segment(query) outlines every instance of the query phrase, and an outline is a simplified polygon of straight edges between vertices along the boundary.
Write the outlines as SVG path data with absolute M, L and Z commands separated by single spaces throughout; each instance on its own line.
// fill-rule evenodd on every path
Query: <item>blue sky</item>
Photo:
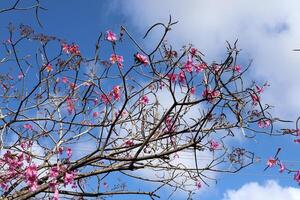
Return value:
M 33 13 L 18 12 L 13 15 L 9 14 L 2 15 L 0 23 L 11 21 L 17 24 L 21 23 L 33 25 L 37 31 L 63 38 L 70 42 L 79 44 L 81 52 L 85 55 L 92 55 L 94 51 L 93 47 L 99 33 L 110 29 L 116 32 L 120 31 L 120 25 L 124 25 L 137 38 L 141 38 L 146 29 L 156 22 L 167 21 L 169 14 L 180 22 L 173 29 L 168 39 L 177 47 L 187 43 L 192 43 L 208 57 L 206 59 L 220 61 L 224 55 L 226 40 L 233 41 L 239 39 L 239 47 L 243 50 L 239 62 L 246 65 L 250 59 L 254 59 L 253 66 L 248 75 L 249 79 L 254 79 L 263 83 L 266 79 L 271 85 L 264 95 L 265 101 L 275 106 L 274 113 L 287 119 L 295 119 L 300 113 L 299 92 L 300 54 L 291 50 L 295 48 L 300 48 L 300 28 L 299 24 L 300 16 L 297 10 L 300 6 L 300 2 L 295 0 L 281 1 L 275 1 L 267 0 L 262 2 L 257 0 L 251 1 L 219 1 L 213 0 L 209 2 L 192 0 L 184 1 L 167 1 L 131 0 L 126 1 L 108 0 L 100 1 L 92 0 L 88 1 L 78 0 L 68 1 L 52 0 L 41 3 L 49 10 L 40 13 L 40 18 L 44 28 L 38 27 L 36 22 L 32 20 Z M 300 190 L 294 189 L 299 187 L 292 179 L 292 174 L 279 174 L 277 169 L 273 169 L 263 172 L 266 160 L 274 153 L 279 146 L 283 148 L 281 155 L 284 160 L 291 161 L 292 166 L 300 167 L 299 157 L 295 154 L 299 149 L 291 137 L 280 138 L 259 136 L 256 141 L 250 140 L 237 140 L 236 144 L 246 146 L 255 151 L 262 160 L 237 174 L 221 174 L 215 175 L 219 183 L 196 195 L 201 200 L 217 199 L 236 200 L 260 191 L 264 195 L 277 192 L 284 196 L 290 195 L 291 200 L 300 199 Z M 159 38 L 158 30 L 144 44 L 146 48 L 152 48 L 149 40 Z M 0 34 L 1 40 L 6 37 L 6 31 L 1 25 Z M 223 197 L 229 190 L 234 190 L 227 198 Z M 269 196 L 259 196 L 254 199 L 268 199 Z M 131 56 L 124 50 L 124 58 Z M 255 182 L 259 185 L 251 185 L 250 182 Z M 153 186 L 144 185 L 145 189 Z M 6 3 L 0 2 L 0 7 Z M 274 198 L 282 199 L 280 195 Z M 133 182 L 128 185 L 138 184 Z M 273 180 L 278 182 L 267 182 Z M 183 199 L 179 197 L 173 199 Z

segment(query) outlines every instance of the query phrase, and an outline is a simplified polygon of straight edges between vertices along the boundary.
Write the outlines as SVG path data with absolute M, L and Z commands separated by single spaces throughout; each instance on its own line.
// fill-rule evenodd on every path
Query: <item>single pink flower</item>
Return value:
M 68 159 L 70 159 L 72 155 L 72 150 L 69 146 L 66 150 L 66 152 Z
M 195 184 L 196 188 L 199 189 L 202 187 L 201 184 L 201 182 L 197 180 Z
M 93 117 L 96 118 L 99 116 L 99 112 L 93 112 Z
M 180 83 L 184 83 L 185 81 L 185 73 L 182 71 L 180 71 L 178 75 L 178 80 Z
M 135 143 L 131 140 L 127 140 L 124 142 L 124 146 L 129 147 L 133 146 L 134 144 Z
M 28 124 L 30 123 L 26 123 L 22 126 L 26 129 L 32 131 L 33 129 L 32 125 Z
M 281 161 L 279 165 L 280 165 L 279 173 L 280 171 L 280 173 L 284 172 L 285 168 L 285 166 Z
M 114 33 L 110 30 L 109 29 L 106 33 L 106 39 L 111 42 L 115 42 L 117 39 L 116 34 Z
M 219 143 L 216 141 L 212 139 L 212 140 L 209 141 L 210 146 L 210 150 L 217 150 L 219 146 Z
M 147 96 L 145 95 L 144 95 L 140 98 L 139 102 L 140 104 L 145 105 L 149 103 L 149 100 Z
M 69 82 L 67 77 L 62 77 L 62 82 L 64 83 L 68 83 Z
M 21 73 L 18 74 L 18 79 L 20 80 L 24 78 L 24 75 Z
M 195 87 L 191 87 L 190 89 L 190 93 L 193 94 L 195 94 L 196 90 Z
M 115 86 L 114 86 L 111 92 L 111 94 L 116 101 L 119 101 L 121 97 L 120 90 L 121 92 L 120 87 L 119 85 Z
M 135 53 L 135 58 L 138 63 L 143 63 L 141 64 L 148 65 L 149 63 L 149 62 L 146 56 L 143 55 L 139 53 L 137 53 L 136 55 Z
M 273 158 L 270 158 L 267 162 L 267 166 L 270 167 L 272 167 L 276 165 L 277 164 L 277 160 Z

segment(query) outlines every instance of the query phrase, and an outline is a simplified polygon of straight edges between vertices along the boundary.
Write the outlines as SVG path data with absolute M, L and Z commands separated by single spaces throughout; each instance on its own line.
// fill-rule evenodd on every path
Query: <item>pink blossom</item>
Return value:
M 168 74 L 167 76 L 170 80 L 170 81 L 174 83 L 176 80 L 176 74 L 172 73 Z
M 258 121 L 258 127 L 261 128 L 267 128 L 271 125 L 271 121 L 267 119 L 262 119 Z
M 18 74 L 18 78 L 20 81 L 23 77 L 24 79 L 24 75 L 21 73 Z
M 193 71 L 193 62 L 191 57 L 190 56 L 184 66 L 184 70 L 190 73 Z
M 30 165 L 26 168 L 25 177 L 27 183 L 30 188 L 31 191 L 35 191 L 37 188 L 37 166 L 35 164 L 31 164 L 33 165 Z
M 56 188 L 54 193 L 53 200 L 59 200 L 59 190 Z
M 273 158 L 270 158 L 267 162 L 267 166 L 270 167 L 272 167 L 276 165 L 277 164 L 277 160 Z
M 22 140 L 21 143 L 21 145 L 20 145 L 23 150 L 25 150 L 27 146 L 26 140 Z
M 106 33 L 106 39 L 111 42 L 115 42 L 117 39 L 116 34 L 114 33 L 110 30 L 109 29 Z
M 64 83 L 68 83 L 69 82 L 67 77 L 62 77 L 62 82 Z
M 95 118 L 99 116 L 99 112 L 93 112 L 93 117 Z
M 101 94 L 100 98 L 103 103 L 106 104 L 110 103 L 112 99 L 112 96 L 111 95 L 107 96 L 106 94 Z
M 296 143 L 300 143 L 300 139 L 295 139 L 294 142 Z
M 106 182 L 104 182 L 103 185 L 106 190 L 108 189 L 108 183 Z
M 64 148 L 63 147 L 59 147 L 58 149 L 58 153 L 61 154 L 63 153 Z
M 237 65 L 233 67 L 233 71 L 240 73 L 241 71 L 241 66 L 239 65 Z
M 68 54 L 80 54 L 79 46 L 75 44 L 71 44 L 69 45 L 65 43 L 62 44 L 63 50 L 64 52 Z
M 116 101 L 119 101 L 121 97 L 120 92 L 120 86 L 118 85 L 116 86 L 114 86 L 112 92 L 111 93 L 113 97 Z
M 253 94 L 255 93 L 251 94 L 252 102 L 253 105 L 257 105 L 259 101 L 259 97 L 255 94 Z
M 279 173 L 280 171 L 280 173 L 284 172 L 285 168 L 285 166 L 281 161 L 279 165 L 280 165 Z
M 49 64 L 44 66 L 48 73 L 49 72 L 53 71 L 53 70 L 52 66 L 49 62 Z
M 56 178 L 59 174 L 59 167 L 57 166 L 55 166 L 51 168 L 49 173 L 49 177 L 54 178 Z
M 123 60 L 123 56 L 114 54 L 112 54 L 110 58 L 110 60 L 112 64 L 117 63 L 117 64 L 119 68 L 122 68 L 124 59 Z
M 67 172 L 66 171 L 64 178 L 64 183 L 65 185 L 72 184 L 74 180 L 75 174 L 75 172 L 69 172 L 71 173 Z
M 197 65 L 195 65 L 196 71 L 197 73 L 201 72 L 207 68 L 207 65 L 205 63 L 201 63 Z
M 202 187 L 201 184 L 201 182 L 197 180 L 195 184 L 196 188 L 199 189 Z
M 4 191 L 7 191 L 9 187 L 8 186 L 8 185 L 2 182 L 1 181 L 0 186 Z
M 182 71 L 180 71 L 178 75 L 178 80 L 180 83 L 184 83 L 185 81 L 185 73 Z
M 216 90 L 213 91 L 213 90 L 207 88 L 203 91 L 202 95 L 204 99 L 205 97 L 209 102 L 213 102 L 214 99 L 219 97 L 220 96 L 220 92 Z
M 194 57 L 196 54 L 198 50 L 195 48 L 191 48 L 190 51 L 191 56 Z
M 209 141 L 210 147 L 211 150 L 215 150 L 218 149 L 219 145 L 220 144 L 216 141 L 212 139 L 212 140 Z
M 172 125 L 174 125 L 171 117 L 169 116 L 168 115 L 165 119 L 165 123 L 167 128 L 167 131 L 170 132 L 174 130 L 174 126 Z
M 256 92 L 259 94 L 263 93 L 264 89 L 263 87 L 259 87 L 258 85 L 254 86 L 256 87 Z
M 147 96 L 145 95 L 144 95 L 140 98 L 139 102 L 140 104 L 145 105 L 149 103 L 149 100 Z
M 66 152 L 68 159 L 70 159 L 72 155 L 72 150 L 69 146 L 66 150 Z
M 298 182 L 299 185 L 300 183 L 300 170 L 298 170 L 294 176 L 294 180 Z
M 179 154 L 176 152 L 175 152 L 173 157 L 174 159 L 179 158 Z
M 134 145 L 134 142 L 131 140 L 126 140 L 124 143 L 124 144 L 126 147 L 130 147 Z
M 68 96 L 66 100 L 67 108 L 68 111 L 70 115 L 71 114 L 75 111 L 75 108 L 73 100 L 69 97 Z
M 149 63 L 149 62 L 146 56 L 143 55 L 139 53 L 138 52 L 135 56 L 137 62 L 138 61 L 140 63 L 145 64 L 143 65 L 148 65 Z
M 128 113 L 125 109 L 121 114 L 121 118 L 125 117 Z M 117 117 L 120 113 L 120 111 L 116 111 L 118 112 L 115 112 L 115 117 Z
M 193 94 L 195 94 L 196 90 L 195 87 L 191 87 L 190 89 L 190 93 Z
M 33 129 L 32 125 L 31 125 L 27 123 L 26 122 L 23 126 L 24 128 L 29 130 L 32 131 Z

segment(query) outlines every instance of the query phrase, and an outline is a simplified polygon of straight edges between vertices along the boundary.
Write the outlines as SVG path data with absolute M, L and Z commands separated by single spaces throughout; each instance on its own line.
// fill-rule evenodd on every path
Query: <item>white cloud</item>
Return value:
M 291 50 L 300 47 L 300 25 L 299 27 L 300 13 L 298 10 L 300 3 L 298 0 L 290 0 L 286 1 L 272 0 L 261 1 L 257 0 L 250 1 L 242 0 L 238 1 L 232 0 L 224 1 L 210 0 L 212 1 L 194 0 L 183 1 L 175 0 L 170 0 L 158 1 L 160 0 L 144 1 L 132 0 L 124 2 L 122 5 L 118 5 L 118 11 L 121 7 L 123 12 L 140 31 L 144 31 L 151 25 L 156 22 L 166 22 L 170 13 L 179 22 L 173 29 L 168 39 L 174 44 L 178 46 L 191 42 L 204 53 L 209 60 L 220 60 L 225 51 L 225 40 L 232 41 L 239 38 L 239 47 L 243 49 L 242 55 L 245 60 L 254 59 L 252 71 L 253 79 L 261 79 L 271 81 L 271 88 L 266 92 L 265 97 L 266 102 L 277 107 L 275 114 L 285 117 L 292 118 L 298 115 L 294 110 L 300 110 L 300 105 L 298 101 L 300 97 L 300 93 L 296 92 L 300 89 L 298 74 L 300 74 L 300 53 Z
M 284 187 L 280 186 L 277 182 L 273 180 L 268 180 L 265 184 L 261 185 L 256 182 L 247 183 L 240 188 L 236 190 L 230 190 L 225 193 L 224 196 L 223 200 L 240 200 L 244 199 L 251 200 L 267 200 L 265 199 L 280 200 L 284 199 L 293 200 L 300 200 L 300 189 L 298 188 L 288 187 Z

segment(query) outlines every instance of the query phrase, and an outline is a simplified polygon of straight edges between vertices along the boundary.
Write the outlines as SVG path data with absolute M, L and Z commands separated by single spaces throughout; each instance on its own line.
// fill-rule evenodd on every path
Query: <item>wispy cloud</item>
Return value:
M 293 200 L 300 200 L 300 190 L 299 188 L 289 187 L 284 187 L 279 185 L 276 181 L 272 180 L 268 180 L 265 184 L 260 184 L 256 182 L 247 183 L 240 188 L 236 190 L 228 190 L 224 195 L 224 196 L 223 200 L 240 200 L 244 199 L 251 200 L 263 200 L 267 199 L 278 200 L 286 199 Z
M 147 27 L 158 21 L 167 21 L 169 14 L 176 20 L 180 22 L 175 26 L 168 39 L 174 44 L 178 46 L 188 43 L 192 43 L 203 52 L 208 60 L 214 60 L 219 61 L 225 53 L 225 40 L 232 41 L 239 39 L 239 47 L 243 49 L 241 56 L 240 62 L 246 64 L 249 59 L 254 59 L 252 70 L 252 79 L 268 80 L 271 84 L 271 88 L 266 93 L 264 97 L 269 104 L 276 106 L 275 113 L 284 117 L 293 118 L 300 114 L 294 111 L 300 109 L 299 101 L 300 95 L 299 91 L 300 87 L 298 75 L 300 74 L 300 54 L 291 50 L 300 47 L 300 28 L 299 24 L 300 14 L 298 10 L 300 2 L 296 0 L 281 1 L 277 0 L 267 0 L 262 2 L 258 0 L 248 1 L 244 0 L 238 1 L 231 0 L 227 1 L 219 1 L 215 0 L 207 1 L 192 0 L 186 1 L 171 0 L 157 1 L 159 0 L 147 1 L 131 0 L 125 2 L 118 6 L 133 24 L 136 27 L 141 31 L 145 31 Z

